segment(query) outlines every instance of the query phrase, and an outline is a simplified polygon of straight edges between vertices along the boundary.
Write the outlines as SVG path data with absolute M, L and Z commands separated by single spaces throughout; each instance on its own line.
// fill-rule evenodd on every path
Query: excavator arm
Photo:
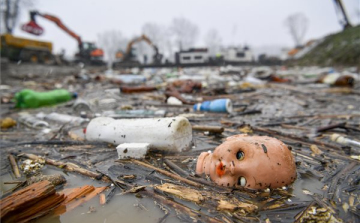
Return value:
M 340 21 L 340 22 L 344 29 L 346 29 L 352 27 L 352 25 L 349 20 L 348 16 L 343 5 L 342 0 L 334 0 L 335 6 L 337 11 L 338 9 L 341 13 L 343 18 L 343 21 Z
M 155 51 L 154 58 L 154 62 L 156 63 L 160 63 L 163 55 L 159 54 L 159 51 L 156 45 L 154 45 L 150 39 L 145 35 L 144 34 L 139 37 L 137 37 L 130 41 L 127 46 L 124 58 L 125 60 L 130 59 L 131 55 L 131 51 L 134 44 L 140 42 L 140 41 L 144 41 L 150 45 L 154 50 Z
M 80 36 L 75 33 L 64 25 L 60 19 L 54 16 L 47 14 L 40 13 L 37 11 L 30 11 L 30 22 L 22 26 L 22 30 L 35 35 L 40 35 L 43 33 L 43 29 L 36 22 L 36 16 L 41 16 L 41 17 L 53 22 L 60 28 L 76 40 L 79 48 L 79 52 L 75 56 L 79 58 L 83 62 L 87 62 L 101 64 L 103 63 L 102 56 L 103 58 L 104 53 L 102 49 L 97 48 L 95 44 L 90 42 L 83 42 Z
M 34 22 L 36 25 L 36 21 L 35 18 L 37 15 L 49 20 L 50 21 L 54 22 L 57 26 L 71 36 L 76 39 L 80 48 L 82 47 L 82 42 L 81 37 L 76 34 L 64 25 L 59 18 L 56 17 L 48 14 L 44 14 L 40 13 L 37 11 L 31 11 L 30 14 L 31 22 Z M 31 33 L 33 34 L 35 34 L 30 31 L 24 30 Z

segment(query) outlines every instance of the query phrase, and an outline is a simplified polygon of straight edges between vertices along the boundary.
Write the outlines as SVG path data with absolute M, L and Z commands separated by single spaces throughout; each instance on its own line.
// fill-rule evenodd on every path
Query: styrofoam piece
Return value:
M 130 158 L 139 159 L 144 158 L 146 154 L 150 148 L 150 144 L 148 143 L 123 143 L 116 147 L 119 159 L 125 159 Z
M 167 99 L 167 104 L 172 105 L 182 105 L 183 103 L 178 99 L 172 96 Z
M 97 117 L 99 118 L 92 119 L 88 125 L 86 131 L 86 139 L 90 141 L 100 141 L 114 144 L 131 143 L 150 143 L 150 147 L 165 151 L 182 151 L 190 147 L 192 139 L 192 129 L 191 125 L 187 119 L 183 117 L 161 118 L 131 119 L 120 119 L 116 120 L 109 117 Z

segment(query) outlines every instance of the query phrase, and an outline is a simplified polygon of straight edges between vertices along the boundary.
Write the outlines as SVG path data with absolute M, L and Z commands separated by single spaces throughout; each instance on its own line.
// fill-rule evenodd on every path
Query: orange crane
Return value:
M 78 44 L 79 52 L 75 55 L 79 61 L 86 63 L 95 64 L 103 64 L 103 58 L 104 54 L 103 50 L 98 48 L 94 43 L 90 42 L 86 42 L 82 41 L 81 37 L 72 31 L 63 24 L 60 19 L 52 15 L 39 13 L 38 11 L 30 11 L 30 17 L 31 21 L 28 23 L 22 26 L 22 30 L 34 35 L 41 35 L 43 31 L 41 27 L 36 23 L 35 17 L 40 16 L 53 22 L 60 28 L 76 40 Z
M 143 41 L 144 41 L 147 43 L 154 49 L 155 53 L 153 57 L 153 63 L 156 64 L 160 64 L 162 59 L 162 54 L 160 54 L 157 46 L 153 44 L 151 40 L 145 35 L 141 35 L 140 37 L 137 37 L 130 41 L 127 46 L 125 53 L 119 52 L 116 54 L 116 58 L 118 58 L 122 59 L 122 62 L 129 62 L 133 60 L 135 56 L 132 51 L 133 51 L 133 45 L 138 42 Z

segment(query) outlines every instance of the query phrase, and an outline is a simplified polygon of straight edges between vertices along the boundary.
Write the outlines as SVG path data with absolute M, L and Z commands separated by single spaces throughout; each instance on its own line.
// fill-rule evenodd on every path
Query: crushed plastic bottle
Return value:
M 21 123 L 29 127 L 34 128 L 42 128 L 49 127 L 49 124 L 45 121 L 41 120 L 38 118 L 32 115 L 28 114 L 20 114 L 19 121 Z
M 44 106 L 49 106 L 54 105 L 65 102 L 77 97 L 77 93 L 72 93 L 64 89 L 59 89 L 47 92 L 37 92 L 29 89 L 25 89 L 15 94 L 15 98 L 16 103 L 15 107 L 18 108 L 36 108 Z
M 36 115 L 37 118 L 53 121 L 65 124 L 68 123 L 78 125 L 82 124 L 88 121 L 89 120 L 80 117 L 63 114 L 53 112 L 53 113 L 48 114 L 40 113 Z
M 88 102 L 82 99 L 77 99 L 74 103 L 72 107 L 75 114 L 81 114 L 81 112 L 87 112 L 91 111 L 91 110 L 90 106 Z
M 232 103 L 230 99 L 215 99 L 217 100 L 209 101 L 205 101 L 201 103 L 195 104 L 193 107 L 194 111 L 203 111 L 216 112 L 223 113 L 228 112 L 226 113 L 231 113 L 233 109 Z

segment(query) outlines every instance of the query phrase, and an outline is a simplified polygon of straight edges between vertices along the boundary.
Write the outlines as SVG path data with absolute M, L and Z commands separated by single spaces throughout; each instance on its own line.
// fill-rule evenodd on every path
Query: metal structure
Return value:
M 153 64 L 161 64 L 161 62 L 163 55 L 159 53 L 158 47 L 154 44 L 152 42 L 146 35 L 142 35 L 140 36 L 135 38 L 128 43 L 125 53 L 119 52 L 116 56 L 117 59 L 121 59 L 121 63 L 126 64 L 133 64 L 138 63 L 133 52 L 133 46 L 134 44 L 139 42 L 144 41 L 147 43 L 154 49 Z
M 81 37 L 71 30 L 64 25 L 60 19 L 55 16 L 40 13 L 37 11 L 30 11 L 30 22 L 22 26 L 22 30 L 34 35 L 42 35 L 42 29 L 36 22 L 36 16 L 39 16 L 55 23 L 58 27 L 64 31 L 76 40 L 78 44 L 79 52 L 75 55 L 77 60 L 81 62 L 93 64 L 103 64 L 103 58 L 104 54 L 103 50 L 98 48 L 94 43 L 90 42 L 86 42 L 82 41 Z
M 343 27 L 345 29 L 352 27 L 353 27 L 349 20 L 348 16 L 343 5 L 342 0 L 334 0 L 335 6 L 337 11 L 340 11 L 342 15 L 343 18 L 344 19 L 340 21 L 340 23 Z

